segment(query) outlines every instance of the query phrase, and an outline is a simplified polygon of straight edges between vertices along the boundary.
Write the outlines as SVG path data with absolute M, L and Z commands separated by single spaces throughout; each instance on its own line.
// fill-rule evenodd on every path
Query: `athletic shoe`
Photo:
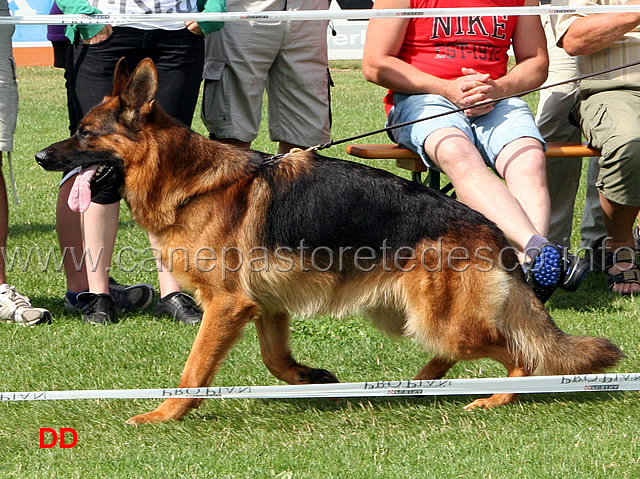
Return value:
M 113 297 L 108 294 L 86 292 L 78 293 L 78 300 L 87 305 L 83 313 L 83 321 L 93 325 L 113 323 L 117 322 L 115 314 L 115 303 Z
M 543 304 L 549 299 L 555 290 L 563 282 L 563 266 L 562 249 L 559 245 L 547 243 L 532 257 L 531 261 L 524 265 L 526 281 L 533 289 L 536 296 Z
M 36 308 L 31 305 L 29 298 L 17 292 L 16 288 L 3 283 L 0 287 L 0 319 L 25 326 L 30 326 L 51 321 L 51 316 L 48 310 L 41 308 Z
M 154 289 L 151 284 L 143 283 L 128 286 L 120 284 L 114 279 L 109 277 L 109 291 L 115 302 L 115 307 L 118 312 L 130 312 L 136 310 L 146 310 L 151 304 L 154 297 Z
M 158 300 L 156 307 L 156 317 L 169 316 L 176 321 L 188 324 L 199 324 L 202 319 L 202 314 L 196 305 L 195 300 L 190 296 L 181 292 L 174 292 Z
M 591 270 L 588 262 L 572 254 L 565 250 L 563 257 L 563 278 L 559 285 L 562 288 L 567 291 L 572 292 L 576 291 Z
M 135 310 L 146 310 L 151 304 L 154 297 L 154 289 L 152 285 L 144 283 L 129 286 L 120 284 L 114 279 L 109 277 L 109 294 L 113 297 L 115 304 L 115 310 L 120 313 L 125 312 L 131 312 Z M 70 312 L 84 313 L 87 307 L 85 303 L 78 301 L 74 303 L 68 295 L 65 295 L 64 302 L 65 309 Z
M 84 313 L 88 305 L 75 299 L 75 303 L 69 296 L 69 295 L 74 293 L 66 293 L 64 299 L 64 307 L 68 312 L 75 313 Z M 77 293 L 73 295 L 76 297 L 81 293 Z

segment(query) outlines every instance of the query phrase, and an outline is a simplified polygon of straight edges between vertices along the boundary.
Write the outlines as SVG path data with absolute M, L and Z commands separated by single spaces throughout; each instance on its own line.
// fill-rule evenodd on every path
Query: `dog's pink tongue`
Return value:
M 93 165 L 85 169 L 77 175 L 72 186 L 68 199 L 68 205 L 72 211 L 79 212 L 83 212 L 87 210 L 91 201 L 91 196 L 90 183 L 97 170 L 100 165 Z

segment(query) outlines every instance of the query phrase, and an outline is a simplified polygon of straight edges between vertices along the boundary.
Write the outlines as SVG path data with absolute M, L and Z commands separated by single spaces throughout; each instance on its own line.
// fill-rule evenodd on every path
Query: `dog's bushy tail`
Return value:
M 504 315 L 497 327 L 507 340 L 509 348 L 513 355 L 530 374 L 547 375 L 601 373 L 617 364 L 624 356 L 621 350 L 609 340 L 601 337 L 577 336 L 570 335 L 559 329 L 544 307 L 525 283 L 513 280 L 512 288 L 504 306 Z

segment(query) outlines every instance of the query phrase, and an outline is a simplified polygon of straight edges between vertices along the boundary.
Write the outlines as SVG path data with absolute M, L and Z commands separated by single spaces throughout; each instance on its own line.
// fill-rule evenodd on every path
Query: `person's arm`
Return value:
M 87 0 L 54 0 L 63 14 L 101 14 L 102 12 L 98 9 L 90 5 Z M 85 40 L 93 39 L 100 32 L 105 28 L 105 25 L 93 24 L 87 24 L 83 25 L 68 25 L 65 31 L 65 34 L 70 41 L 74 42 L 79 34 L 80 39 Z
M 524 91 L 539 87 L 547 79 L 549 62 L 546 38 L 539 16 L 523 16 L 519 17 L 513 36 L 512 43 L 516 64 L 506 75 L 496 81 L 496 91 L 495 98 L 514 95 Z M 524 6 L 538 6 L 538 0 L 527 0 Z
M 421 71 L 397 57 L 401 47 L 410 18 L 374 18 L 369 21 L 363 55 L 362 68 L 365 79 L 396 92 L 407 94 L 433 93 L 442 94 L 445 81 Z M 374 9 L 405 9 L 410 8 L 410 0 L 375 0 Z
M 607 13 L 582 16 L 574 20 L 557 43 L 571 56 L 582 55 L 588 55 L 599 51 L 622 39 L 626 33 L 632 30 L 640 25 L 640 13 L 626 12 L 628 13 Z M 635 5 L 640 4 L 640 0 L 630 0 L 624 4 Z
M 226 12 L 226 4 L 225 0 L 198 0 L 198 11 L 205 13 L 217 13 Z M 205 21 L 201 22 L 187 22 L 187 28 L 192 31 L 194 31 L 193 24 L 194 23 L 198 26 L 201 32 L 205 35 L 219 30 L 223 28 L 225 22 L 212 22 Z

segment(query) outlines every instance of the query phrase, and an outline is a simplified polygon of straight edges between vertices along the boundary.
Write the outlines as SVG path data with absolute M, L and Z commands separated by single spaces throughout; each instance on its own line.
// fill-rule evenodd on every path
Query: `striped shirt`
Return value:
M 577 67 L 580 74 L 590 74 L 640 60 L 640 27 L 637 27 L 625 34 L 622 40 L 615 42 L 608 47 L 596 53 L 577 57 Z M 598 80 L 615 80 L 622 83 L 640 83 L 640 64 L 636 66 L 615 71 L 594 77 L 589 81 Z M 556 39 L 561 39 L 575 20 L 588 15 L 583 13 L 568 13 L 559 16 L 556 26 Z M 569 0 L 569 6 L 618 5 L 624 5 L 626 0 Z

